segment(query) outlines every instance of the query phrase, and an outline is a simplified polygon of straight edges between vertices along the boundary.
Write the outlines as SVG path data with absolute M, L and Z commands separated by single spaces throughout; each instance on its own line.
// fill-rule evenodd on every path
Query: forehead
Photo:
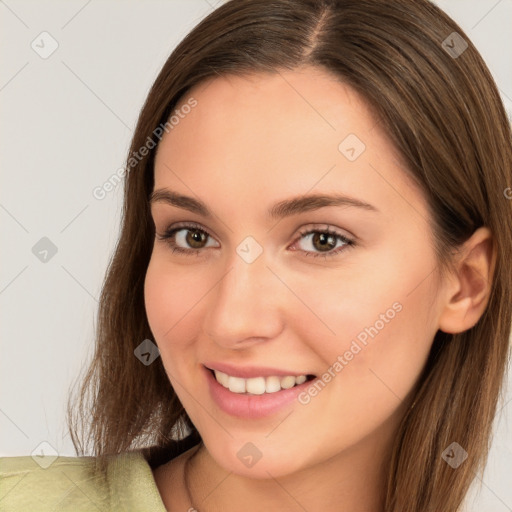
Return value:
M 246 147 L 264 141 L 269 145 L 266 152 L 273 147 L 306 138 L 310 140 L 309 147 L 318 142 L 318 138 L 325 138 L 326 146 L 337 140 L 347 130 L 357 134 L 361 138 L 377 124 L 366 103 L 352 88 L 336 79 L 325 71 L 310 67 L 305 67 L 294 71 L 282 70 L 275 73 L 255 73 L 239 76 L 228 75 L 208 79 L 190 90 L 178 104 L 175 110 L 179 111 L 192 96 L 198 104 L 185 115 L 180 115 L 179 126 L 174 126 L 169 135 L 170 145 L 201 137 L 208 142 L 216 142 L 219 148 L 230 142 L 243 142 Z M 231 139 L 226 139 L 226 135 L 230 135 Z
M 284 70 L 277 73 L 216 77 L 201 83 L 186 93 L 177 106 L 177 112 L 192 98 L 198 103 L 192 108 L 181 111 L 179 122 L 160 141 L 155 162 L 155 188 L 169 187 L 190 195 L 191 191 L 205 199 L 221 191 L 224 198 L 230 193 L 256 207 L 263 197 L 281 198 L 289 195 L 305 193 L 313 188 L 318 192 L 333 190 L 353 195 L 374 204 L 402 196 L 402 200 L 423 203 L 423 198 L 405 172 L 400 156 L 383 132 L 369 106 L 357 92 L 325 71 L 314 68 L 303 68 L 294 71 Z M 357 159 L 348 158 L 351 147 L 355 149 Z

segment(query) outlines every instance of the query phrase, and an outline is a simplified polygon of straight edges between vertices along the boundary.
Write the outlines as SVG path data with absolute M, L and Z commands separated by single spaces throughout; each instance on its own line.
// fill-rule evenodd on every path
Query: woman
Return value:
M 79 503 L 105 510 L 295 510 L 416 512 L 460 510 L 476 471 L 484 467 L 493 421 L 507 363 L 511 318 L 512 219 L 511 204 L 512 135 L 495 83 L 480 56 L 462 29 L 436 6 L 424 0 L 231 0 L 210 14 L 175 49 L 156 80 L 142 109 L 128 156 L 122 230 L 101 296 L 96 352 L 81 389 L 77 408 L 69 407 L 70 430 L 79 458 L 60 457 L 45 471 L 37 469 L 30 457 L 3 459 L 3 489 L 17 511 L 38 490 L 38 500 L 75 510 Z M 62 481 L 77 487 L 65 496 Z M 95 457 L 83 457 L 91 441 Z M 80 432 L 90 413 L 91 423 L 86 433 Z

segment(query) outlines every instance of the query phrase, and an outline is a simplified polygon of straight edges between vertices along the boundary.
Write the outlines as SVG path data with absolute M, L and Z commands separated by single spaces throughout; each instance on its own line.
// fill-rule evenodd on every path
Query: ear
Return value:
M 475 231 L 471 237 L 464 243 L 458 256 L 455 273 L 451 275 L 450 283 L 446 286 L 444 303 L 441 307 L 441 313 L 439 319 L 439 329 L 447 333 L 460 333 L 472 328 L 479 320 L 488 304 L 496 259 L 496 255 L 491 231 L 486 227 L 481 227 Z

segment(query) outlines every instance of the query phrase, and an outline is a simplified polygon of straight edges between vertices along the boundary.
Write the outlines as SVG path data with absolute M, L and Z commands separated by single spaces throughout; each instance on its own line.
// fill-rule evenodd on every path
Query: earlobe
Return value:
M 473 327 L 479 320 L 485 310 L 489 300 L 496 257 L 491 230 L 486 227 L 481 227 L 475 231 L 471 237 L 464 243 L 457 260 L 456 271 L 452 276 L 451 283 L 445 287 L 445 301 L 439 319 L 439 329 L 444 332 L 453 334 L 463 332 Z

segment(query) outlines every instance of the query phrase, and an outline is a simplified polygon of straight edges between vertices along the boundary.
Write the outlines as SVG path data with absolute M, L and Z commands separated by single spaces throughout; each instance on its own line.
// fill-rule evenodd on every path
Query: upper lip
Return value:
M 295 371 L 278 369 L 269 367 L 247 366 L 242 367 L 220 362 L 214 362 L 210 363 L 204 363 L 204 365 L 207 369 L 220 371 L 234 377 L 245 378 L 276 376 L 289 376 L 310 375 L 307 373 L 299 373 Z

